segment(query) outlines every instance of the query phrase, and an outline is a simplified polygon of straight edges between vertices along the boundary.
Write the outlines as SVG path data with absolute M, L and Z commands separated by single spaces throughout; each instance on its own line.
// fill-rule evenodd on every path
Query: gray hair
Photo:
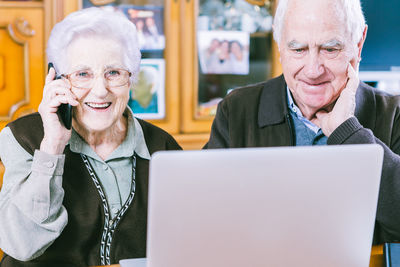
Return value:
M 103 36 L 106 38 L 113 38 L 121 43 L 124 48 L 124 63 L 129 71 L 132 73 L 132 81 L 134 81 L 139 71 L 141 55 L 137 38 L 136 28 L 134 24 L 125 17 L 122 13 L 103 9 L 95 7 L 92 7 L 72 13 L 63 20 L 55 25 L 49 38 L 46 52 L 48 61 L 53 63 L 57 73 L 65 73 L 67 66 L 67 60 L 66 50 L 72 41 L 79 37 L 89 34 L 93 34 L 97 36 Z
M 357 43 L 361 40 L 366 23 L 362 10 L 360 0 L 334 0 L 339 2 L 343 10 L 344 16 L 346 21 L 347 31 L 351 34 L 352 42 Z M 275 42 L 279 45 L 282 35 L 282 31 L 284 26 L 285 16 L 288 6 L 288 2 L 291 0 L 279 0 L 274 19 L 274 30 L 273 35 Z

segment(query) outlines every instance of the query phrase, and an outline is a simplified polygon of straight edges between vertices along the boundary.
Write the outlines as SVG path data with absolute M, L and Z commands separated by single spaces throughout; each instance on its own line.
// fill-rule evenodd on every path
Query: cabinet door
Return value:
M 160 127 L 172 134 L 178 133 L 179 129 L 180 100 L 179 91 L 179 58 L 178 54 L 179 48 L 179 4 L 177 0 L 122 0 L 118 1 L 108 0 L 78 0 L 78 8 L 86 8 L 94 6 L 116 10 L 118 12 L 122 12 L 135 24 L 138 31 L 139 43 L 142 55 L 141 70 L 139 74 L 138 81 L 132 88 L 131 93 L 131 97 L 128 104 L 130 106 L 137 117 L 144 119 Z
M 186 133 L 203 132 L 209 132 L 219 102 L 232 90 L 238 87 L 267 80 L 272 77 L 273 61 L 272 21 L 271 10 L 273 10 L 273 1 L 253 1 L 235 0 L 231 1 L 223 0 L 183 0 L 183 22 L 182 59 L 182 103 L 183 117 L 182 131 Z
M 44 49 L 43 40 L 43 5 L 41 2 L 17 3 L 0 2 L 0 130 L 4 128 L 7 123 L 21 116 L 35 111 L 41 99 L 42 93 L 44 72 L 43 59 L 43 53 Z M 4 167 L 0 160 L 0 190 L 3 182 Z M 3 253 L 0 249 L 0 259 Z
M 6 124 L 15 119 L 26 114 L 36 111 L 41 99 L 43 86 L 44 70 L 43 59 L 44 55 L 43 18 L 43 14 L 42 3 L 14 3 L 0 2 L 0 130 L 4 128 Z M 0 161 L 0 189 L 1 187 L 4 168 Z
M 36 110 L 41 99 L 42 95 L 44 72 L 43 58 L 44 54 L 43 27 L 43 11 L 41 3 L 26 3 L 25 5 L 13 6 L 8 6 L 0 2 L 0 130 L 9 122 L 25 114 L 30 113 Z

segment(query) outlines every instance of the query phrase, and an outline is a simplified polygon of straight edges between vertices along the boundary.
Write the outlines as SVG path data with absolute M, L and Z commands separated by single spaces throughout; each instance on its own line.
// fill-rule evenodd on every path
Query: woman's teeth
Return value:
M 93 103 L 89 102 L 85 104 L 92 108 L 100 109 L 104 109 L 109 107 L 111 104 L 111 102 L 103 103 Z

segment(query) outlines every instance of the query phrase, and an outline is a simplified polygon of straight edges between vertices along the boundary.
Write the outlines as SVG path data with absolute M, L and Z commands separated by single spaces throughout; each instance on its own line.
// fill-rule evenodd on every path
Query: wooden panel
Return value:
M 205 134 L 184 134 L 172 135 L 175 139 L 184 150 L 197 150 L 202 149 L 207 142 L 209 138 L 209 134 L 207 133 Z
M 376 245 L 372 247 L 371 252 L 370 264 L 369 267 L 383 267 L 384 265 L 383 249 L 383 245 Z
M 282 67 L 280 61 L 280 56 L 278 47 L 275 41 L 272 41 L 272 70 L 271 75 L 272 77 L 276 77 L 282 74 Z
M 166 64 L 165 81 L 165 99 L 166 115 L 165 119 L 159 120 L 148 120 L 152 123 L 172 134 L 179 132 L 180 96 L 179 92 L 180 86 L 179 80 L 180 72 L 179 70 L 180 66 L 178 58 L 179 58 L 179 40 L 180 36 L 179 27 L 179 3 L 175 0 L 166 0 L 164 6 L 165 17 L 164 18 L 164 27 L 166 40 L 165 55 Z
M 280 61 L 280 57 L 279 50 L 278 46 L 274 40 L 272 40 L 272 66 L 271 75 L 272 77 L 276 77 L 282 74 L 282 67 Z M 275 13 L 279 0 L 274 0 L 273 5 L 273 15 L 275 15 Z
M 44 69 L 43 59 L 44 53 L 43 12 L 42 5 L 27 6 L 17 5 L 16 7 L 8 6 L 0 6 L 0 56 L 3 62 L 0 68 L 3 72 L 2 76 L 3 82 L 2 90 L 0 90 L 0 130 L 10 121 L 28 113 L 35 111 L 40 103 L 44 81 Z
M 4 89 L 5 84 L 4 83 L 4 71 L 5 73 L 4 64 L 4 58 L 1 54 L 0 56 L 0 91 Z
M 10 30 L 11 24 L 0 26 L 0 57 L 3 58 L 2 63 L 3 61 L 2 68 L 0 65 L 0 69 L 4 74 L 4 79 L 2 89 L 0 92 L 1 105 L 0 106 L 0 119 L 5 120 L 9 120 L 12 118 L 13 114 L 18 107 L 29 102 L 29 92 L 25 82 L 29 77 L 27 71 L 25 59 L 27 59 L 27 42 L 22 42 L 16 38 L 14 32 Z
M 1 162 L 0 160 L 0 190 L 1 190 L 3 179 L 4 170 L 4 166 Z M 3 253 L 1 249 L 0 250 L 0 260 L 2 257 Z
M 197 106 L 198 80 L 196 33 L 196 23 L 199 5 L 199 1 L 195 0 L 181 0 L 181 18 L 182 16 L 181 29 L 182 34 L 181 37 L 181 63 L 182 67 L 181 72 L 182 91 L 181 89 L 182 99 L 182 114 L 181 116 L 182 120 L 181 131 L 184 133 L 205 133 L 210 132 L 213 119 L 213 117 L 207 118 L 196 119 L 195 112 Z

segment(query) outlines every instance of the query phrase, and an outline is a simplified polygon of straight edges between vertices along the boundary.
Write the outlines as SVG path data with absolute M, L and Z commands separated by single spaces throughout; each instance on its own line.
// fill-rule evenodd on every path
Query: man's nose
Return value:
M 307 78 L 312 79 L 316 79 L 320 77 L 324 72 L 325 70 L 323 61 L 320 56 L 318 52 L 310 52 L 307 57 L 304 68 L 305 74 Z

